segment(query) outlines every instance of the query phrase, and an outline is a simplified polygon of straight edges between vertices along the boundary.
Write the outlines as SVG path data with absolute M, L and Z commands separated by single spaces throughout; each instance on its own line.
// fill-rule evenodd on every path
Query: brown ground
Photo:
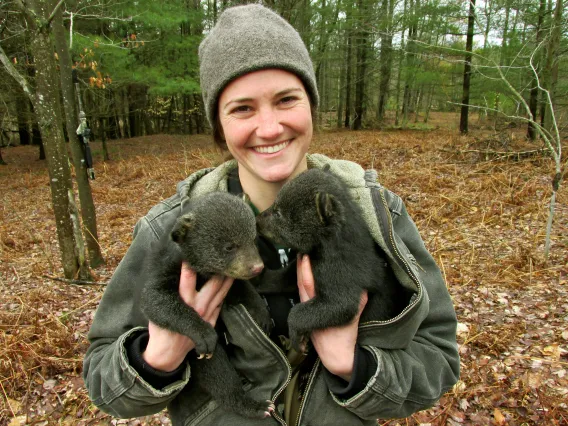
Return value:
M 453 391 L 444 396 L 437 406 L 408 418 L 379 424 L 559 425 L 568 423 L 568 191 L 562 186 L 558 196 L 549 262 L 544 262 L 543 249 L 553 167 L 551 158 L 504 159 L 474 152 L 459 154 L 458 150 L 531 150 L 539 147 L 525 144 L 520 128 L 496 133 L 490 129 L 474 128 L 470 137 L 460 137 L 447 125 L 454 117 L 438 115 L 435 130 L 323 132 L 317 136 L 310 151 L 359 162 L 365 167 L 376 167 L 382 183 L 402 196 L 426 243 L 445 275 L 459 318 L 458 338 L 462 360 L 462 378 Z M 0 425 L 47 424 L 81 425 L 110 424 L 111 420 L 89 403 L 80 374 L 82 357 L 87 346 L 85 337 L 104 286 L 75 286 L 52 280 L 45 276 L 62 276 L 45 163 L 37 161 L 37 147 L 3 148 L 3 157 L 9 165 L 0 167 Z M 219 157 L 210 150 L 207 136 L 156 136 L 109 142 L 112 162 L 101 162 L 100 144 L 93 143 L 97 179 L 91 183 L 99 222 L 99 239 L 107 264 L 93 271 L 98 282 L 105 283 L 128 248 L 134 223 L 154 204 L 173 193 L 176 183 L 194 170 L 217 163 Z M 119 424 L 164 424 L 164 415 Z

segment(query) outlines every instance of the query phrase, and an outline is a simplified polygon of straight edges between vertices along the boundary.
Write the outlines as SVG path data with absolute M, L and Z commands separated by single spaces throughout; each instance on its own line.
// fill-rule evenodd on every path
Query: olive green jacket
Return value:
M 325 426 L 376 425 L 376 418 L 401 418 L 431 406 L 456 383 L 459 375 L 459 359 L 456 340 L 456 318 L 452 302 L 439 269 L 425 247 L 416 228 L 399 197 L 375 183 L 376 177 L 367 173 L 357 164 L 315 154 L 308 156 L 308 166 L 321 168 L 329 162 L 331 171 L 347 183 L 354 198 L 359 202 L 371 233 L 386 254 L 399 284 L 415 292 L 407 307 L 394 320 L 360 323 L 358 342 L 376 358 L 377 370 L 363 390 L 347 400 L 341 400 L 329 391 L 323 373 L 324 368 L 318 359 L 312 370 L 295 425 Z M 189 363 L 182 379 L 162 389 L 156 389 L 143 380 L 129 364 L 125 343 L 140 327 L 147 327 L 147 321 L 140 310 L 140 294 L 146 280 L 142 265 L 148 261 L 150 243 L 158 239 L 173 223 L 189 198 L 212 191 L 227 191 L 227 174 L 237 165 L 233 160 L 214 169 L 200 170 L 179 184 L 177 194 L 154 207 L 135 227 L 133 243 L 114 274 L 104 294 L 88 336 L 91 343 L 84 361 L 84 378 L 91 400 L 104 411 L 121 418 L 137 417 L 155 413 L 167 407 L 175 425 L 286 425 L 278 413 L 263 420 L 246 419 L 220 409 L 215 401 L 193 384 Z M 231 361 L 243 378 L 243 390 L 258 400 L 275 400 L 283 391 L 291 377 L 290 365 L 285 355 L 255 323 L 243 305 L 224 306 L 221 315 L 227 329 L 226 338 L 231 347 Z

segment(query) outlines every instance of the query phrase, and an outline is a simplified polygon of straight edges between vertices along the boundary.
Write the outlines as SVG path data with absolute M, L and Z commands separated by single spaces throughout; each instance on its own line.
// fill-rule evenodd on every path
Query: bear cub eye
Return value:
M 238 247 L 236 244 L 232 243 L 228 243 L 224 246 L 224 250 L 229 253 L 231 253 L 235 251 Z

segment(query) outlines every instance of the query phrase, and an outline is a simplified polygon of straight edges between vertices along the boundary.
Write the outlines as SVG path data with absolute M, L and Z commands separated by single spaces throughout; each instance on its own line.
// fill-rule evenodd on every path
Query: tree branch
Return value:
M 47 275 L 43 275 L 43 277 L 53 280 L 75 285 L 91 285 L 106 286 L 106 283 L 101 283 L 92 281 L 82 280 L 78 280 L 63 278 Z
M 0 45 L 0 61 L 4 66 L 7 72 L 15 79 L 32 102 L 36 99 L 34 99 L 34 95 L 30 87 L 24 77 L 18 72 L 9 59 L 4 51 Z
M 60 0 L 54 9 L 45 23 L 45 27 L 48 27 L 53 19 L 54 19 L 56 14 L 58 10 L 63 4 L 66 1 L 64 0 Z
M 33 10 L 26 6 L 22 0 L 16 0 L 15 3 L 16 5 L 20 10 L 22 12 L 27 23 L 33 26 L 33 28 L 37 28 L 36 26 L 36 22 L 39 21 L 38 17 Z

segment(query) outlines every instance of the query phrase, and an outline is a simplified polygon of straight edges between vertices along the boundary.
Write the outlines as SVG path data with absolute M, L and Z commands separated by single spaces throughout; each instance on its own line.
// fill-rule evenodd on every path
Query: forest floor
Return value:
M 568 425 L 568 181 L 560 188 L 556 207 L 550 258 L 545 262 L 543 252 L 553 169 L 552 159 L 541 156 L 506 156 L 505 152 L 534 150 L 541 147 L 524 142 L 521 129 L 506 129 L 501 132 L 474 126 L 469 136 L 461 137 L 442 115 L 432 129 L 377 131 L 323 131 L 316 135 L 311 150 L 378 169 L 380 182 L 402 196 L 427 246 L 443 272 L 457 310 L 459 350 L 462 358 L 461 381 L 436 406 L 405 419 L 378 421 L 383 425 L 490 425 Z M 109 142 L 111 161 L 103 162 L 100 143 L 92 143 L 97 177 L 91 184 L 97 211 L 99 240 L 107 264 L 93 271 L 94 279 L 101 285 L 71 285 L 52 279 L 62 276 L 45 161 L 37 161 L 37 147 L 26 146 L 2 149 L 7 165 L 0 168 L 0 425 L 102 425 L 106 424 L 155 425 L 167 423 L 166 413 L 135 420 L 112 420 L 90 403 L 81 376 L 83 356 L 88 346 L 86 336 L 106 282 L 130 245 L 133 226 L 154 204 L 174 193 L 176 183 L 197 169 L 217 164 L 220 156 L 210 149 L 209 137 L 160 135 Z

